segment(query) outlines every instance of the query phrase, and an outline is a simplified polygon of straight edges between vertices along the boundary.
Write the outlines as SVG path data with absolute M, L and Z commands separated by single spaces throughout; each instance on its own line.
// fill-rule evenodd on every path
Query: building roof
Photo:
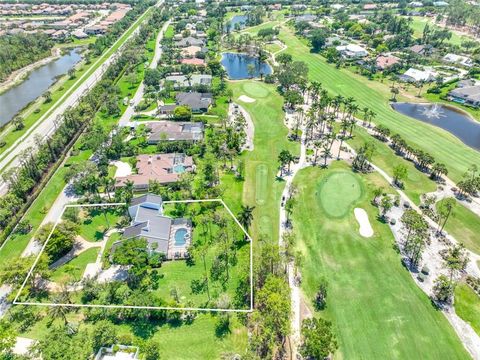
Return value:
M 176 46 L 180 47 L 199 46 L 203 46 L 204 44 L 204 40 L 195 38 L 190 36 L 185 38 L 182 39 L 182 40 L 175 42 Z
M 432 79 L 436 75 L 433 71 L 427 70 L 421 70 L 413 68 L 409 68 L 402 76 L 403 77 L 410 78 L 414 80 L 415 81 L 428 81 Z
M 186 171 L 191 172 L 193 169 L 193 161 L 192 157 L 181 154 L 176 154 L 171 153 L 167 154 L 146 155 L 146 154 L 137 156 L 137 164 L 136 162 L 137 173 L 122 177 L 116 178 L 116 186 L 123 186 L 129 181 L 133 182 L 135 187 L 147 187 L 151 181 L 156 181 L 162 184 L 167 184 L 176 182 L 180 179 L 180 174 Z M 181 169 L 176 167 L 182 167 Z
M 385 69 L 390 67 L 398 63 L 399 63 L 400 59 L 398 57 L 391 55 L 386 56 L 382 55 L 379 55 L 376 60 L 376 64 L 377 68 L 381 69 Z
M 146 125 L 151 131 L 148 141 L 151 142 L 158 142 L 163 140 L 168 141 L 180 141 L 201 140 L 203 137 L 204 124 L 200 122 L 186 122 L 164 121 L 160 121 L 156 122 L 150 123 Z
M 213 98 L 211 93 L 187 92 L 181 92 L 176 94 L 176 98 L 177 104 L 180 105 L 189 106 L 193 110 L 198 110 L 207 109 L 212 104 Z
M 183 64 L 199 66 L 205 65 L 205 61 L 204 59 L 194 58 L 185 58 L 187 59 L 182 59 L 181 62 Z
M 192 74 L 191 77 L 190 81 L 187 80 L 187 76 L 185 75 L 174 75 L 168 76 L 164 79 L 167 81 L 171 81 L 175 83 L 177 85 L 181 87 L 200 85 L 210 86 L 212 82 L 212 75 L 206 74 Z
M 131 206 L 135 206 L 146 202 L 149 202 L 157 204 L 162 205 L 163 201 L 161 196 L 149 193 L 148 193 L 132 199 L 131 202 Z

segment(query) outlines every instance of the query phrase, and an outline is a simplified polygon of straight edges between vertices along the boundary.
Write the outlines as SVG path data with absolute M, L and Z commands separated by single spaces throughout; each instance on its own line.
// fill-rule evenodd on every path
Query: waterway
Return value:
M 16 86 L 9 89 L 0 95 L 0 127 L 11 121 L 19 111 L 43 94 L 56 80 L 60 76 L 65 74 L 81 60 L 80 49 L 73 49 L 59 58 L 33 70 L 26 79 Z

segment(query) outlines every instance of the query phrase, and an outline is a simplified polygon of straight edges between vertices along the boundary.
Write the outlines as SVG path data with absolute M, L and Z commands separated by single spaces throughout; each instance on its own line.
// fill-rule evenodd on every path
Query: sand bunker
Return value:
M 245 95 L 241 95 L 239 98 L 240 101 L 247 103 L 252 103 L 256 101 L 256 100 Z
M 360 226 L 359 232 L 362 237 L 371 237 L 374 233 L 369 220 L 367 212 L 364 209 L 360 208 L 355 208 L 354 211 L 355 216 Z

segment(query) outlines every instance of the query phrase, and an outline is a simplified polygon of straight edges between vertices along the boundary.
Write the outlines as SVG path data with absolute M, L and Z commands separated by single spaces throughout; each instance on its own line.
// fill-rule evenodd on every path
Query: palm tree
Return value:
M 256 208 L 253 206 L 248 206 L 241 205 L 241 210 L 238 215 L 238 219 L 240 223 L 245 229 L 248 233 L 248 230 L 253 220 L 253 210 Z

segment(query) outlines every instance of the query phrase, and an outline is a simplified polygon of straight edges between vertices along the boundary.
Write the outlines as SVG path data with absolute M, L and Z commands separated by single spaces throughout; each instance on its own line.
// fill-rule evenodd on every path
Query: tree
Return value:
M 381 204 L 382 212 L 382 216 L 385 220 L 386 215 L 388 212 L 392 207 L 393 206 L 391 198 L 388 196 L 384 196 L 382 199 Z
M 337 341 L 332 329 L 332 322 L 320 318 L 305 319 L 302 324 L 302 336 L 303 340 L 300 348 L 300 352 L 305 359 L 317 359 L 319 360 L 329 358 L 335 351 L 338 347 Z
M 183 105 L 179 106 L 177 106 L 174 110 L 174 115 L 175 119 L 179 120 L 188 121 L 191 119 L 192 113 L 190 107 Z
M 407 179 L 408 174 L 408 170 L 406 166 L 402 164 L 399 164 L 393 168 L 393 175 L 394 179 L 393 179 L 395 184 L 400 187 L 403 187 L 403 180 Z
M 96 322 L 92 334 L 94 352 L 96 352 L 103 346 L 107 347 L 113 345 L 117 342 L 117 330 L 115 326 L 111 322 L 107 320 L 101 320 Z
M 16 342 L 16 336 L 17 336 L 12 323 L 4 319 L 0 319 L 0 353 L 2 354 L 9 353 L 11 349 L 12 349 Z
M 145 344 L 143 348 L 144 360 L 156 360 L 160 359 L 160 349 L 159 342 L 153 339 L 149 339 Z
M 453 297 L 454 290 L 454 286 L 451 280 L 449 280 L 445 275 L 441 275 L 434 281 L 434 285 L 432 290 L 434 299 L 439 302 L 450 303 Z
M 325 308 L 327 295 L 327 291 L 328 283 L 326 279 L 322 277 L 319 283 L 318 290 L 315 297 L 315 304 L 317 309 L 322 310 Z
M 376 205 L 378 197 L 382 195 L 384 191 L 385 190 L 381 187 L 376 187 L 373 191 L 373 193 L 374 197 L 372 201 L 374 205 L 375 203 Z
M 326 35 L 324 30 L 320 29 L 315 29 L 317 30 L 312 31 L 310 35 L 310 39 L 312 47 L 312 52 L 318 53 L 325 45 L 326 41 Z
M 467 265 L 469 260 L 468 255 L 463 244 L 457 244 L 450 247 L 447 252 L 445 256 L 445 262 L 450 272 L 450 281 L 454 281 L 453 280 L 457 273 L 463 271 Z
M 23 117 L 19 116 L 15 116 L 12 121 L 12 123 L 14 126 L 16 131 L 23 129 L 25 126 Z
M 451 214 L 457 203 L 455 199 L 453 198 L 447 198 L 443 200 L 438 204 L 437 212 L 439 216 L 439 232 L 442 233 L 445 226 Z M 443 218 L 443 223 L 441 226 L 440 224 L 442 220 Z
M 51 92 L 47 90 L 47 91 L 44 92 L 43 96 L 45 100 L 43 101 L 46 103 L 48 103 L 52 101 L 51 94 Z
M 252 206 L 246 206 L 242 205 L 240 213 L 238 215 L 238 219 L 239 221 L 245 229 L 247 232 L 253 220 L 253 210 L 256 208 Z
M 249 78 L 253 78 L 255 76 L 256 68 L 254 64 L 251 63 L 247 65 L 247 70 L 249 77 Z
M 290 164 L 294 159 L 293 155 L 287 150 L 282 150 L 279 155 L 278 158 L 279 163 L 280 161 L 281 171 L 281 175 L 283 174 L 283 170 L 286 165 L 288 164 L 288 171 L 290 171 Z
M 441 178 L 442 175 L 446 175 L 448 174 L 448 170 L 445 164 L 441 163 L 435 163 L 432 167 L 430 178 L 435 179 Z

